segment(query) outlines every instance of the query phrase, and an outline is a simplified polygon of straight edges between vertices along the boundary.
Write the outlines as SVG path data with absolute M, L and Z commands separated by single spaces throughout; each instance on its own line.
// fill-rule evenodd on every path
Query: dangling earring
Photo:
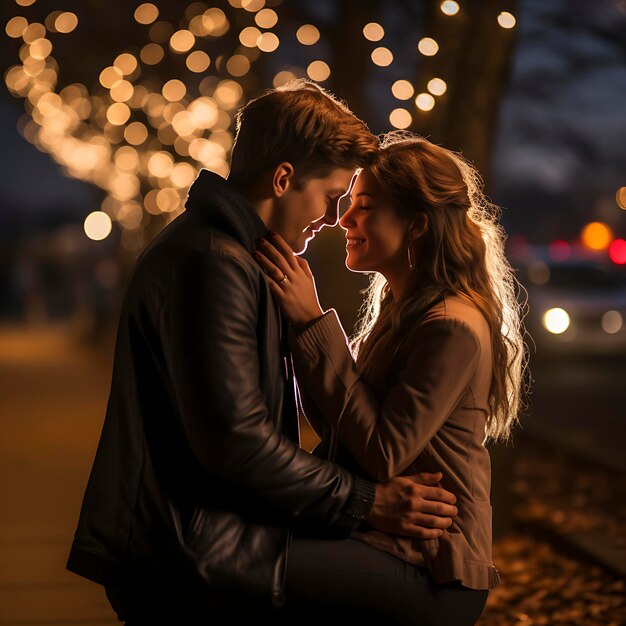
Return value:
M 411 244 L 409 244 L 407 250 L 407 256 L 410 269 L 413 271 L 415 267 L 414 253 Z

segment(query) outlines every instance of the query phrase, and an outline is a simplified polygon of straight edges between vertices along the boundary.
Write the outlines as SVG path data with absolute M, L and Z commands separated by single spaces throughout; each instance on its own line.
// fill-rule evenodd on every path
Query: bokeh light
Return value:
M 83 226 L 84 227 L 84 231 L 88 238 L 97 241 L 105 239 L 111 232 L 112 228 L 112 223 L 109 215 L 101 211 L 94 211 L 85 218 Z
M 278 48 L 280 43 L 279 39 L 276 34 L 269 32 L 261 34 L 257 40 L 256 44 L 259 49 L 264 52 L 273 52 Z
M 393 83 L 391 90 L 394 97 L 400 100 L 407 100 L 413 97 L 414 93 L 414 87 L 409 81 L 405 80 L 398 80 Z
M 55 30 L 60 33 L 70 33 L 77 27 L 78 23 L 78 18 L 75 13 L 69 12 L 62 12 L 56 19 L 54 23 Z
M 439 47 L 437 43 L 434 39 L 427 37 L 421 39 L 418 43 L 418 48 L 419 52 L 425 56 L 433 56 L 437 54 Z
M 459 4 L 453 0 L 446 0 L 440 4 L 440 8 L 442 12 L 446 15 L 451 16 L 456 15 L 459 11 Z
M 607 248 L 613 238 L 613 234 L 612 231 L 608 225 L 602 222 L 593 222 L 586 225 L 583 229 L 581 235 L 581 240 L 584 246 L 592 250 L 603 250 Z
M 143 3 L 137 7 L 134 13 L 134 17 L 137 22 L 145 25 L 153 23 L 157 19 L 159 12 L 157 6 L 151 3 Z
M 428 82 L 427 87 L 428 91 L 432 94 L 436 96 L 440 96 L 444 94 L 447 89 L 447 85 L 443 79 L 439 78 L 433 78 Z
M 430 111 L 434 107 L 435 103 L 433 96 L 429 93 L 419 93 L 415 100 L 416 107 L 423 111 Z
M 211 61 L 209 55 L 205 52 L 200 50 L 196 50 L 188 55 L 186 61 L 186 65 L 189 70 L 197 73 L 201 73 L 207 70 L 210 65 Z
M 310 24 L 306 24 L 299 27 L 296 33 L 296 37 L 299 42 L 304 45 L 313 45 L 319 41 L 320 37 L 320 33 L 318 29 L 314 25 Z
M 545 312 L 543 316 L 543 325 L 550 333 L 557 334 L 562 334 L 570 327 L 570 315 L 563 309 L 558 307 L 556 308 L 552 308 Z
M 236 54 L 229 58 L 227 62 L 226 67 L 229 73 L 234 76 L 238 77 L 243 76 L 249 72 L 251 66 L 250 61 L 246 56 L 240 54 Z
M 617 190 L 616 195 L 616 201 L 618 205 L 621 209 L 626 210 L 626 186 L 622 186 Z
M 372 51 L 371 56 L 373 63 L 377 65 L 382 67 L 386 67 L 390 65 L 393 61 L 393 54 L 388 48 L 384 47 L 377 47 Z
M 616 310 L 610 310 L 605 312 L 602 316 L 601 321 L 601 326 L 604 331 L 608 334 L 614 334 L 620 331 L 623 325 L 623 320 L 622 316 L 620 312 Z
M 323 61 L 317 60 L 308 65 L 306 72 L 308 76 L 313 80 L 320 82 L 322 82 L 328 79 L 330 75 L 331 71 L 329 65 Z
M 612 261 L 616 264 L 621 265 L 626 265 L 626 240 L 620 238 L 613 240 L 609 247 L 609 256 Z
M 273 27 L 277 24 L 278 20 L 278 15 L 273 9 L 265 8 L 256 13 L 255 18 L 255 23 L 261 28 L 269 29 Z
M 514 16 L 509 12 L 502 11 L 498 16 L 497 19 L 499 25 L 503 28 L 507 29 L 511 29 L 516 25 L 516 20 Z
M 412 117 L 409 111 L 405 109 L 401 108 L 396 108 L 391 112 L 389 116 L 389 120 L 391 124 L 394 128 L 403 130 L 407 128 L 411 125 L 412 121 Z
M 28 25 L 28 21 L 23 16 L 17 16 L 12 18 L 6 23 L 5 27 L 5 31 L 8 36 L 13 38 L 17 38 L 21 37 Z
M 142 48 L 140 52 L 140 58 L 143 63 L 147 65 L 155 65 L 163 59 L 164 55 L 164 50 L 159 44 L 155 43 L 149 43 Z
M 171 102 L 178 101 L 185 97 L 186 91 L 186 87 L 184 83 L 178 79 L 171 79 L 164 84 L 162 90 L 163 97 L 167 100 Z
M 189 51 L 195 45 L 195 36 L 188 30 L 184 29 L 175 32 L 170 39 L 170 47 L 174 52 L 181 53 Z
M 363 34 L 366 39 L 370 41 L 379 41 L 383 38 L 385 33 L 383 27 L 377 23 L 373 22 L 365 25 L 363 29 Z
M 549 243 L 548 248 L 548 253 L 551 259 L 556 262 L 561 262 L 566 260 L 570 257 L 571 253 L 571 248 L 570 244 L 566 241 L 562 240 L 554 240 Z
M 242 45 L 246 47 L 251 48 L 256 47 L 258 40 L 262 33 L 258 28 L 250 26 L 245 28 L 240 32 L 239 36 L 239 40 Z

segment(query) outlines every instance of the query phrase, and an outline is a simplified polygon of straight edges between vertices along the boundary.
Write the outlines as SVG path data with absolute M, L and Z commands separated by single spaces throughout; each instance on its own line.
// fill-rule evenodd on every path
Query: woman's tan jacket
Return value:
M 412 324 L 392 353 L 377 353 L 375 345 L 369 352 L 366 363 L 354 362 L 346 338 L 335 311 L 331 309 L 319 320 L 298 335 L 292 331 L 290 337 L 297 378 L 305 414 L 322 439 L 323 455 L 380 483 L 394 476 L 441 471 L 444 475 L 439 485 L 457 495 L 458 514 L 439 539 L 423 540 L 389 535 L 370 528 L 356 533 L 355 537 L 414 564 L 428 567 L 435 581 L 441 583 L 457 580 L 470 589 L 491 589 L 499 583 L 498 573 L 492 564 L 491 547 L 492 542 L 490 494 L 491 471 L 489 453 L 483 444 L 492 368 L 492 356 L 489 325 L 476 306 L 466 296 L 454 295 L 443 298 Z

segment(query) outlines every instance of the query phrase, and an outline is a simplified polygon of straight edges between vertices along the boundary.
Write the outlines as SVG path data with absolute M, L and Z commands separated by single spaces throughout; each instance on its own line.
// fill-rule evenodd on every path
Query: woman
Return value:
M 485 440 L 507 440 L 517 419 L 526 361 L 514 275 L 503 253 L 504 234 L 497 222 L 495 210 L 481 194 L 478 173 L 459 156 L 420 137 L 406 134 L 388 134 L 374 166 L 360 172 L 352 190 L 351 205 L 339 222 L 346 231 L 347 267 L 354 272 L 374 272 L 358 330 L 350 348 L 334 310 L 323 313 L 318 301 L 313 277 L 306 262 L 295 256 L 278 236 L 260 243 L 257 259 L 268 275 L 271 290 L 291 324 L 290 341 L 305 414 L 323 441 L 316 451 L 379 482 L 399 474 L 442 471 L 441 486 L 457 495 L 458 517 L 436 540 L 413 540 L 366 528 L 345 542 L 345 561 L 352 559 L 358 541 L 370 558 L 376 552 L 402 569 L 388 589 L 404 589 L 395 600 L 372 601 L 370 610 L 399 623 L 462 625 L 476 623 L 490 590 L 500 581 L 491 559 L 490 462 Z M 316 587 L 310 598 L 333 596 L 333 583 L 322 591 L 324 563 L 315 570 L 321 543 L 297 539 L 292 545 L 286 580 L 286 595 L 303 599 L 307 585 Z M 380 577 L 369 592 L 361 595 L 370 601 Z M 334 604 L 342 604 L 339 592 Z

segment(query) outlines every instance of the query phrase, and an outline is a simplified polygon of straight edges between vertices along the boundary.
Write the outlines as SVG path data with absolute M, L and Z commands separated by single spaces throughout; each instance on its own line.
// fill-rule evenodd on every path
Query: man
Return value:
M 376 140 L 345 106 L 312 83 L 298 81 L 253 100 L 239 112 L 229 180 L 203 170 L 190 189 L 186 212 L 169 225 L 141 255 L 127 290 L 118 331 L 113 377 L 106 417 L 67 568 L 104 585 L 120 619 L 133 623 L 190 623 L 210 616 L 261 615 L 282 604 L 286 553 L 292 526 L 314 527 L 328 536 L 347 537 L 364 520 L 383 530 L 425 538 L 438 536 L 455 515 L 454 495 L 421 482 L 436 482 L 436 476 L 398 478 L 377 486 L 299 448 L 294 383 L 285 326 L 261 271 L 251 255 L 256 240 L 272 229 L 300 252 L 323 225 L 336 223 L 337 201 L 347 190 L 355 167 L 366 165 L 376 152 Z M 435 519 L 430 528 L 417 525 L 425 516 Z

